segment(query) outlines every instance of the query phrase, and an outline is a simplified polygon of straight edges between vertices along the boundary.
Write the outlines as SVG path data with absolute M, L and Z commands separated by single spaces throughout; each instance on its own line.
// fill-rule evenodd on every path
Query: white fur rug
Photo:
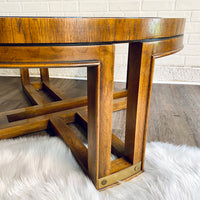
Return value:
M 60 139 L 54 137 L 42 136 L 44 137 L 23 138 L 12 140 L 0 140 L 0 200 L 27 200 L 31 199 L 38 200 L 77 200 L 81 199 L 88 200 L 108 200 L 112 199 L 117 200 L 200 200 L 200 149 L 194 147 L 180 146 L 175 146 L 170 144 L 155 142 L 147 144 L 145 168 L 145 172 L 136 178 L 122 184 L 101 192 L 96 191 L 92 183 L 82 172 L 73 157 L 70 151 Z

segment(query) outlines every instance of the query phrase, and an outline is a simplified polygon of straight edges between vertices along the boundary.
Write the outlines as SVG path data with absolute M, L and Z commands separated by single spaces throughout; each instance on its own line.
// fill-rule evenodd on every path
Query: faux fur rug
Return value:
M 107 200 L 161 200 L 200 200 L 200 149 L 194 147 L 180 146 L 175 146 L 170 144 L 155 142 L 147 144 L 145 168 L 145 172 L 136 178 L 122 184 L 106 190 L 102 192 L 98 192 L 94 187 L 90 180 L 83 174 L 73 157 L 70 151 L 60 139 L 53 137 L 44 137 L 23 138 L 12 140 L 0 140 L 0 200 L 27 200 L 31 199 L 38 200 L 100 200 L 100 199 Z

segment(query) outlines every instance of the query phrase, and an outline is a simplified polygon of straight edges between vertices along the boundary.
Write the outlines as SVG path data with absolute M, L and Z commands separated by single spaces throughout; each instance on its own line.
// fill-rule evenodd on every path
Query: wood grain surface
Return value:
M 28 44 L 35 43 L 41 44 L 48 43 L 67 44 L 109 42 L 128 42 L 136 40 L 141 40 L 159 38 L 163 38 L 181 35 L 184 31 L 185 19 L 181 18 L 170 18 L 166 19 L 160 18 L 41 18 L 23 17 L 19 18 L 15 17 L 0 17 L 0 36 L 0 44 L 17 44 L 24 43 Z

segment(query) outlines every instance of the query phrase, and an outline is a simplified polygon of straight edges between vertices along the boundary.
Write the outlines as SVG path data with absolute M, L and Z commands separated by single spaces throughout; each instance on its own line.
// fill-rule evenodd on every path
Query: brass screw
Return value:
M 135 172 L 137 170 L 137 166 L 135 166 L 134 169 Z
M 105 178 L 104 180 L 102 180 L 101 184 L 104 185 L 108 182 L 107 181 Z

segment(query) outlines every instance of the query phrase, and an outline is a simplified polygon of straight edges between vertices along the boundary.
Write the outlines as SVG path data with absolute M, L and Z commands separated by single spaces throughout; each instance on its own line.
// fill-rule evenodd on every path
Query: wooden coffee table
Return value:
M 1 123 L 0 130 L 0 139 L 6 139 L 46 129 L 50 129 L 63 139 L 70 148 L 76 159 L 84 171 L 90 178 L 97 189 L 104 189 L 123 180 L 127 180 L 143 172 L 150 100 L 155 59 L 175 53 L 183 48 L 183 38 L 185 19 L 139 18 L 64 18 L 0 17 L 0 68 L 20 68 L 23 90 L 34 106 L 22 108 L 1 113 L 0 118 Z M 49 80 L 48 68 L 60 68 L 62 67 L 87 67 L 88 92 L 86 97 L 81 97 L 69 99 L 57 88 Z M 126 90 L 113 93 L 113 78 L 115 47 L 115 43 L 129 43 L 127 82 Z M 127 108 L 125 139 L 125 144 L 112 133 L 112 112 Z M 77 122 L 87 131 L 88 149 L 72 131 L 67 124 Z M 41 82 L 30 82 L 28 68 L 40 68 Z M 54 98 L 54 102 L 47 103 L 38 92 L 41 88 Z M 111 161 L 111 151 L 119 158 Z

